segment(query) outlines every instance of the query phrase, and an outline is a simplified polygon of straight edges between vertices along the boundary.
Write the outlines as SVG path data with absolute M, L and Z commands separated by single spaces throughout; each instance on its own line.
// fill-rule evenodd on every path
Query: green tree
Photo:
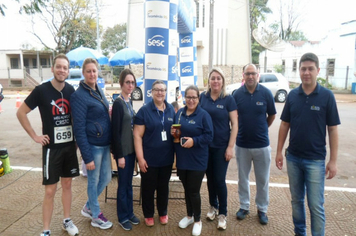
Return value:
M 103 40 L 101 44 L 102 51 L 105 56 L 108 56 L 110 52 L 111 53 L 115 53 L 120 50 L 124 48 L 126 45 L 126 31 L 127 33 L 126 23 L 122 24 L 118 24 L 111 28 L 109 28 L 104 32 L 103 36 Z
M 268 7 L 267 6 L 268 0 L 250 0 L 249 3 L 250 15 L 251 45 L 252 63 L 257 64 L 259 63 L 259 53 L 264 50 L 264 47 L 263 47 L 256 41 L 252 35 L 252 31 L 257 28 L 261 22 L 265 22 L 266 20 L 267 14 L 271 13 L 272 12 L 270 8 Z
M 278 22 L 276 22 L 270 25 L 270 28 L 274 30 L 274 32 L 278 34 L 280 38 L 286 41 L 300 41 L 298 40 L 306 41 L 307 39 L 302 31 L 299 31 L 298 28 L 303 18 L 302 12 L 304 7 L 299 4 L 296 5 L 295 1 L 291 0 L 283 0 L 285 1 L 279 0 L 279 18 Z
M 47 2 L 50 0 L 29 0 L 29 2 L 22 5 L 20 5 L 19 13 L 21 14 L 24 12 L 29 15 L 37 13 L 41 13 L 41 7 L 45 7 Z M 6 5 L 1 3 L 0 4 L 0 14 L 4 16 L 5 16 L 5 9 L 7 9 Z M 20 2 L 22 1 L 18 0 L 11 0 L 17 2 L 21 3 Z
M 45 47 L 60 53 L 67 53 L 75 46 L 91 46 L 96 37 L 95 31 L 96 27 L 96 22 L 93 16 L 93 11 L 90 4 L 90 0 L 54 0 L 53 2 L 43 8 L 41 13 L 39 15 L 40 19 L 46 24 L 47 28 L 52 35 L 56 45 L 56 47 L 52 48 L 47 45 L 37 33 L 33 31 L 33 33 Z

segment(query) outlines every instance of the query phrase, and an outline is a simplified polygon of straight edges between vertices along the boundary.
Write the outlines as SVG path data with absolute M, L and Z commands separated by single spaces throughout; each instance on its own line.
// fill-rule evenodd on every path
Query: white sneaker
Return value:
M 227 220 L 225 215 L 221 214 L 218 216 L 218 224 L 217 229 L 220 229 L 225 230 L 226 228 L 227 223 L 226 220 Z
M 212 220 L 210 221 L 214 220 L 218 210 L 212 206 L 210 206 L 210 208 L 207 214 L 207 219 Z
M 199 222 L 195 222 L 193 227 L 192 234 L 194 236 L 199 236 L 201 233 L 202 227 L 202 223 L 200 220 Z
M 79 234 L 78 228 L 76 227 L 71 219 L 70 219 L 67 221 L 63 222 L 63 229 L 67 231 L 69 235 L 74 236 Z
M 103 213 L 100 213 L 97 219 L 93 218 L 92 219 L 91 224 L 93 227 L 97 227 L 101 229 L 107 229 L 111 228 L 113 224 L 111 223 L 113 222 L 108 221 L 107 218 L 104 217 Z
M 194 223 L 194 218 L 192 217 L 189 219 L 187 216 L 183 218 L 179 223 L 179 227 L 183 229 L 188 227 L 189 225 Z

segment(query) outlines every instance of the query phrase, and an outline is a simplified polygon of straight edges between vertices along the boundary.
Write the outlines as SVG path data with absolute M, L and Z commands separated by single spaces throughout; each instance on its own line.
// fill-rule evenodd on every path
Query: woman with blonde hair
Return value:
M 207 215 L 207 219 L 214 220 L 217 215 L 219 219 L 217 228 L 222 230 L 226 229 L 227 213 L 227 198 L 228 194 L 225 180 L 229 162 L 233 156 L 234 148 L 238 131 L 237 108 L 236 102 L 231 95 L 227 95 L 225 90 L 226 84 L 223 72 L 218 68 L 213 68 L 209 75 L 208 86 L 208 90 L 202 93 L 200 97 L 200 101 L 201 107 L 209 113 L 212 119 L 214 128 L 214 137 L 212 142 L 209 146 L 209 157 L 208 166 L 206 172 L 209 197 L 210 209 Z

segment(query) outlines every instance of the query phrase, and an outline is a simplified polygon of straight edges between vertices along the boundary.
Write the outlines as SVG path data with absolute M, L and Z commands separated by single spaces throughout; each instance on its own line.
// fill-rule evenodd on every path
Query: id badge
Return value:
M 162 131 L 161 133 L 162 141 L 167 141 L 167 136 L 166 131 Z

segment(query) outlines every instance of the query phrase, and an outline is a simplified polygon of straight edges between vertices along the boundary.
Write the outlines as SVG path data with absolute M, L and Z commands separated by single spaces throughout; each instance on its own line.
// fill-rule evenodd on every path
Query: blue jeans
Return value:
M 295 228 L 294 230 L 296 234 L 302 235 L 306 235 L 306 216 L 304 200 L 305 198 L 305 194 L 307 195 L 308 205 L 310 211 L 311 221 L 311 231 L 313 236 L 320 235 L 325 235 L 325 216 L 323 204 L 324 204 L 324 194 L 325 172 L 325 160 L 312 160 L 300 158 L 292 155 L 288 153 L 286 157 L 287 161 L 287 167 L 290 189 L 292 200 L 292 209 L 293 221 Z
M 118 168 L 118 178 L 117 201 L 117 213 L 118 219 L 120 223 L 125 223 L 134 216 L 133 209 L 133 190 L 132 183 L 133 175 L 135 160 L 135 154 L 130 154 L 125 157 L 125 168 Z
M 91 210 L 93 218 L 97 218 L 101 211 L 99 205 L 98 198 L 101 193 L 111 180 L 111 162 L 110 145 L 106 146 L 93 146 L 92 144 L 91 149 L 94 158 L 95 170 L 87 170 L 87 176 L 88 184 L 87 188 L 88 200 L 86 204 L 89 209 Z
M 250 204 L 250 190 L 249 177 L 251 169 L 253 162 L 256 182 L 256 195 L 255 202 L 258 210 L 262 212 L 267 213 L 269 202 L 269 179 L 270 173 L 271 151 L 271 147 L 269 146 L 261 148 L 243 148 L 236 145 L 236 155 L 238 167 L 238 189 L 240 204 L 240 208 L 245 210 L 249 210 Z
M 209 153 L 208 166 L 206 171 L 208 192 L 209 192 L 209 200 L 210 206 L 212 206 L 219 210 L 219 214 L 227 215 L 227 188 L 225 180 L 228 166 L 229 162 L 225 158 L 225 154 L 226 148 L 209 148 Z

